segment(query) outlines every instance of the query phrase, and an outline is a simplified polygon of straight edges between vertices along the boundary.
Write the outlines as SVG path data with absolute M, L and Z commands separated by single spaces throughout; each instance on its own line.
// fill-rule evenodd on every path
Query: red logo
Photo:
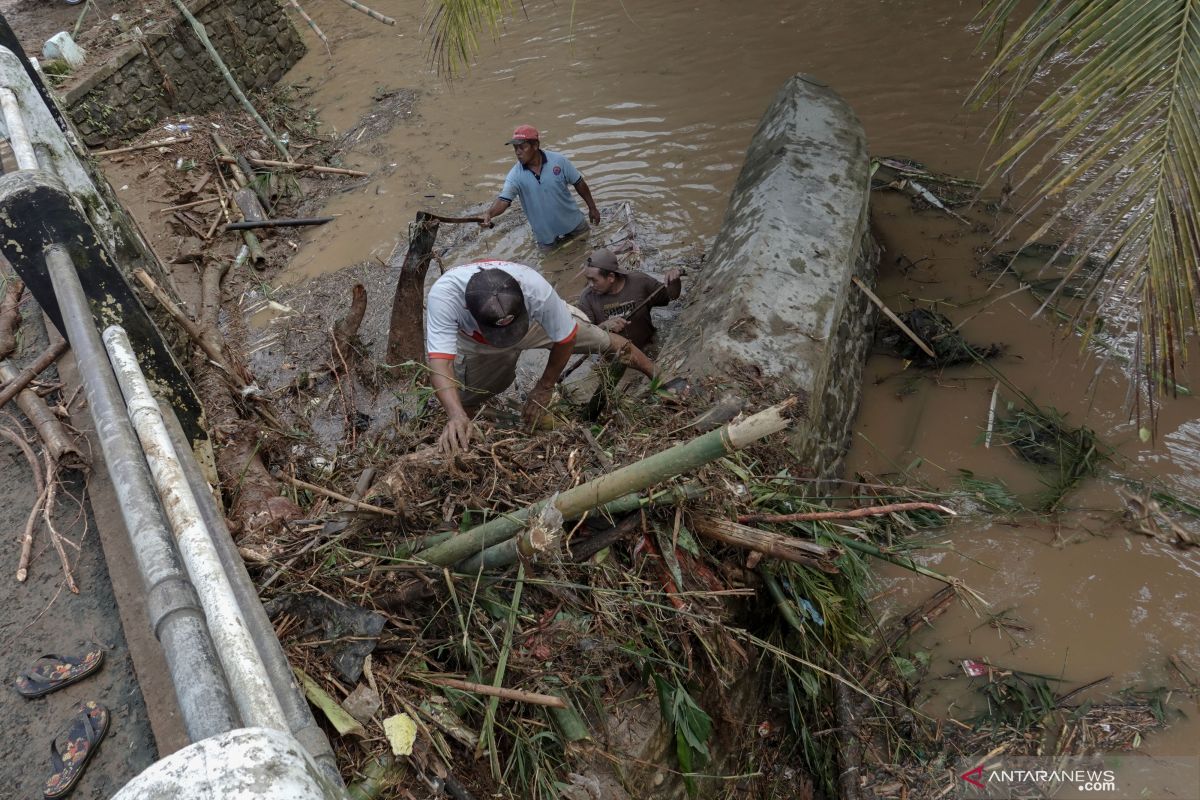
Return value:
M 981 789 L 985 788 L 984 784 L 975 779 L 983 777 L 983 765 L 981 764 L 959 776 L 961 779 Z
M 552 171 L 554 175 L 559 175 L 562 171 L 561 167 L 556 165 L 557 166 L 554 166 Z

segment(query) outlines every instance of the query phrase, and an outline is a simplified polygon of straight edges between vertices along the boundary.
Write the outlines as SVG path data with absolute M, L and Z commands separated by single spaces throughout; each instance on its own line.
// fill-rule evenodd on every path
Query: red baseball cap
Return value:
M 514 131 L 511 139 L 505 143 L 510 145 L 532 140 L 540 140 L 540 135 L 538 130 L 534 127 L 530 125 L 520 125 Z

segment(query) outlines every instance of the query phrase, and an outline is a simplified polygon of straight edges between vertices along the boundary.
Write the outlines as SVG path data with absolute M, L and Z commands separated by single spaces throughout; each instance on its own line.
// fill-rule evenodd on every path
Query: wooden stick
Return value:
M 205 233 L 198 228 L 195 224 L 185 217 L 179 212 L 174 212 L 172 215 L 174 219 L 187 228 L 194 234 L 202 240 L 205 240 Z
M 0 393 L 0 407 L 6 404 L 19 394 L 34 378 L 46 369 L 65 353 L 69 347 L 66 341 L 60 341 L 51 345 L 32 363 L 20 372 L 13 380 L 6 383 Z
M 165 139 L 152 141 L 144 144 L 106 150 L 94 151 L 90 154 L 97 157 L 115 155 L 159 147 L 189 142 L 193 139 L 190 134 L 182 137 L 169 137 Z
M 325 217 L 248 220 L 226 224 L 222 230 L 227 231 L 241 231 L 262 228 L 291 227 L 312 226 L 325 224 L 334 220 L 334 215 Z
M 464 691 L 555 708 L 566 708 L 567 704 L 563 699 L 555 696 L 501 687 L 494 687 L 486 684 L 476 683 L 439 675 L 417 675 L 417 677 L 428 682 Z
M 318 493 L 330 498 L 353 506 L 360 509 L 394 517 L 399 516 L 398 512 L 360 501 L 325 488 L 290 476 L 284 475 L 284 480 L 295 486 Z
M 243 397 L 248 387 L 242 376 L 234 371 L 226 362 L 224 356 L 203 333 L 197 324 L 189 318 L 143 269 L 134 269 L 133 274 L 189 336 L 204 352 L 207 358 L 228 376 Z
M 28 516 L 23 534 L 16 579 L 19 582 L 24 582 L 27 578 L 37 520 L 47 496 L 47 490 L 43 487 Z
M 857 519 L 865 517 L 919 510 L 933 510 L 956 517 L 956 512 L 949 508 L 938 504 L 923 502 L 905 502 L 854 509 L 819 512 L 807 512 L 777 515 L 771 514 L 752 514 L 739 516 L 737 522 L 742 523 L 780 523 L 804 521 Z
M 344 168 L 329 167 L 317 165 L 252 158 L 245 159 L 253 166 L 266 167 L 273 167 L 297 171 L 308 171 L 329 174 L 347 175 L 357 177 L 368 177 L 370 173 Z M 237 164 L 237 159 L 230 155 L 223 155 L 219 159 L 222 163 Z M 473 218 L 469 221 L 478 221 L 483 218 Z
M 852 281 L 870 300 L 924 352 L 932 359 L 937 360 L 936 353 L 892 311 L 857 276 L 852 276 Z
M 43 451 L 43 455 L 46 465 L 46 500 L 42 510 L 44 523 L 50 534 L 52 544 L 59 556 L 68 589 L 74 594 L 79 594 L 79 589 L 75 582 L 69 561 L 62 545 L 62 537 L 53 524 L 52 520 L 57 483 L 57 464 L 52 461 L 48 451 Z
M 165 213 L 188 209 L 221 201 L 221 197 L 211 197 L 201 200 L 199 200 L 165 208 L 158 210 L 158 213 Z

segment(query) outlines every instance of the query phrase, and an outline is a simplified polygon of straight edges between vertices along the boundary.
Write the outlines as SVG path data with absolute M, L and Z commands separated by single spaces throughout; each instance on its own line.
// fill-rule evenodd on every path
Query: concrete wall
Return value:
M 850 282 L 853 274 L 872 285 L 878 256 L 868 223 L 869 161 L 865 135 L 854 113 L 835 92 L 805 76 L 796 75 L 784 83 L 756 130 L 709 260 L 687 298 L 687 303 L 665 346 L 660 362 L 669 370 L 731 383 L 740 376 L 757 376 L 772 390 L 804 393 L 808 399 L 808 420 L 793 429 L 794 443 L 803 465 L 822 478 L 837 475 L 859 399 L 862 368 L 870 341 L 873 310 L 863 293 Z
M 153 30 L 145 32 L 144 43 L 131 45 L 66 93 L 65 104 L 85 143 L 91 146 L 114 146 L 121 140 L 147 130 L 164 116 L 206 112 L 219 106 L 236 106 L 236 99 L 187 22 L 177 12 Z M 305 53 L 304 43 L 276 0 L 197 0 L 188 6 L 204 27 L 211 42 L 246 93 L 272 85 Z

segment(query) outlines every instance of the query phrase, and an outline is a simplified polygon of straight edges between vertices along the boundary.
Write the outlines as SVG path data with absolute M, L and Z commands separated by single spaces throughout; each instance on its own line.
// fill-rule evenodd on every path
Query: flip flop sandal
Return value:
M 44 797 L 50 800 L 66 796 L 79 781 L 88 763 L 108 729 L 110 716 L 108 710 L 94 701 L 78 704 L 73 710 L 75 715 L 67 731 L 51 742 L 51 766 L 53 771 L 46 781 L 43 792 Z
M 21 695 L 31 698 L 40 697 L 78 681 L 94 672 L 102 665 L 105 651 L 98 645 L 91 643 L 83 654 L 75 656 L 43 655 L 22 675 L 15 680 L 15 687 Z

